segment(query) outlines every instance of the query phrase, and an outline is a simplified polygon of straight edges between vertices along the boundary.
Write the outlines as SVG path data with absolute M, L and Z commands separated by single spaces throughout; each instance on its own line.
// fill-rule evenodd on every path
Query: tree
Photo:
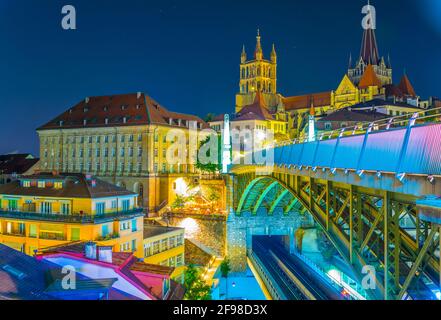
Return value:
M 182 195 L 177 195 L 174 201 L 171 205 L 171 208 L 174 209 L 181 209 L 185 207 L 186 200 L 185 197 L 181 196 Z
M 228 277 L 230 270 L 231 272 L 230 262 L 228 258 L 225 258 L 220 265 L 221 276 L 226 279 L 226 287 L 225 294 L 227 300 L 228 298 Z
M 211 300 L 211 288 L 200 278 L 200 273 L 196 267 L 191 263 L 187 268 L 184 274 L 184 285 L 186 292 L 184 298 L 187 300 Z
M 231 272 L 230 262 L 228 258 L 225 258 L 222 262 L 220 266 L 220 269 L 222 277 L 227 278 L 229 274 L 230 270 Z
M 212 187 L 209 194 L 208 199 L 210 202 L 211 207 L 211 211 L 214 211 L 214 208 L 217 203 L 218 203 L 221 198 L 220 194 L 220 190 Z
M 217 135 L 217 145 L 218 153 L 216 163 L 208 162 L 210 163 L 204 163 L 203 164 L 198 154 L 197 164 L 196 162 L 196 168 L 204 172 L 212 173 L 216 173 L 222 170 L 222 139 L 221 135 Z M 206 144 L 210 142 L 213 137 L 212 135 L 211 135 L 201 142 L 200 148 Z M 207 153 L 205 156 L 208 158 L 211 156 L 210 150 L 209 149 Z

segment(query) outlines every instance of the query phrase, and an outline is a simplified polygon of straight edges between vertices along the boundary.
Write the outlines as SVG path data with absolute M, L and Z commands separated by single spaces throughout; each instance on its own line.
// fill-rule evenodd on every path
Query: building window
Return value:
M 122 210 L 124 211 L 128 211 L 130 208 L 130 200 L 123 200 L 122 203 Z
M 30 187 L 30 181 L 26 180 L 27 181 L 23 181 L 23 187 L 27 188 Z
M 40 205 L 40 212 L 46 214 L 51 214 L 52 212 L 52 203 L 48 202 L 42 202 Z
M 163 239 L 161 242 L 161 252 L 165 251 L 169 249 L 168 246 L 168 239 Z
M 57 189 L 62 189 L 63 185 L 63 183 L 61 182 L 55 182 L 54 184 L 54 188 Z
M 44 182 L 46 181 L 38 181 L 38 188 L 45 188 L 46 183 Z
M 326 123 L 325 124 L 325 130 L 332 130 L 332 124 L 328 122 Z
M 153 255 L 158 254 L 160 251 L 160 243 L 159 241 L 155 241 L 153 244 Z
M 176 256 L 176 267 L 178 267 L 184 265 L 184 258 L 183 254 L 179 254 L 181 255 Z
M 67 203 L 62 203 L 61 206 L 61 213 L 66 215 L 70 214 L 70 205 Z
M 112 200 L 111 203 L 111 208 L 113 209 L 117 209 L 117 200 Z
M 138 147 L 138 157 L 141 157 L 142 155 L 142 147 Z
M 130 250 L 130 244 L 131 243 L 127 242 L 120 245 L 120 250 L 121 252 L 125 252 Z
M 105 202 L 100 202 L 102 203 L 96 203 L 96 214 L 104 214 L 105 212 Z
M 175 242 L 176 238 L 174 237 L 170 237 L 169 240 L 169 245 L 170 249 L 174 248 L 176 245 L 176 240 Z
M 121 221 L 120 230 L 123 231 L 128 230 L 130 229 L 130 225 L 129 221 L 123 221 L 122 223 Z
M 136 232 L 137 230 L 137 221 L 136 219 L 132 219 L 131 226 L 131 228 L 132 232 Z
M 133 147 L 130 147 L 129 150 L 129 157 L 133 157 Z
M 177 238 L 177 246 L 180 246 L 184 244 L 184 239 L 183 235 L 178 235 Z

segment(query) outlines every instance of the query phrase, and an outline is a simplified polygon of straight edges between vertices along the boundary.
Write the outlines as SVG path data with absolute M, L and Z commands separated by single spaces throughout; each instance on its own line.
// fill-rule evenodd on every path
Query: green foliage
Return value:
M 186 198 L 180 195 L 177 195 L 174 201 L 171 205 L 171 208 L 174 209 L 181 209 L 185 207 L 185 203 L 187 202 Z
M 211 300 L 211 288 L 200 278 L 200 273 L 196 267 L 191 263 L 187 268 L 184 274 L 184 285 L 186 292 L 184 298 L 187 300 Z
M 222 167 L 222 139 L 221 135 L 216 136 L 218 139 L 217 144 L 218 152 L 218 156 L 217 163 L 202 163 L 198 157 L 197 163 L 196 164 L 196 168 L 203 172 L 214 173 L 221 171 Z M 201 147 L 206 144 L 209 143 L 211 137 L 213 136 L 209 136 L 203 141 L 201 143 L 200 147 Z M 207 155 L 208 158 L 211 155 L 210 150 L 208 150 Z
M 230 260 L 227 258 L 225 258 L 222 262 L 220 266 L 220 270 L 222 275 L 222 277 L 227 278 L 229 273 L 230 273 L 231 269 L 230 264 Z

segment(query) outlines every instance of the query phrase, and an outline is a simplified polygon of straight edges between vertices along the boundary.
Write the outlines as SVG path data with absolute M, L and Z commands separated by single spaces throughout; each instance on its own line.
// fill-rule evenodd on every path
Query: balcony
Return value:
M 109 222 L 116 220 L 123 220 L 135 218 L 143 215 L 143 208 L 136 208 L 138 209 L 128 210 L 123 212 L 119 212 L 104 214 L 93 215 L 79 214 L 71 214 L 67 215 L 59 214 L 51 214 L 32 212 L 14 211 L 10 211 L 0 210 L 0 218 L 14 219 L 25 220 L 31 220 L 53 222 L 69 223 L 88 224 L 95 224 Z
M 66 241 L 67 239 L 67 237 L 63 234 L 53 233 L 45 232 L 41 232 L 39 236 L 39 239 L 44 240 L 51 240 L 62 241 Z

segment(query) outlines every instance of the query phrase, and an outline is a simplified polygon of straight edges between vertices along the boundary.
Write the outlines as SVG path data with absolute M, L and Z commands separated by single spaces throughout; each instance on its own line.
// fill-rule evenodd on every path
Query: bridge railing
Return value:
M 322 131 L 314 135 L 313 141 L 319 141 L 340 138 L 338 137 L 364 134 L 376 131 L 385 131 L 399 127 L 405 127 L 409 125 L 432 123 L 441 123 L 441 108 L 434 108 L 412 113 L 408 113 L 404 115 L 396 116 L 379 120 L 372 122 L 367 122 L 361 123 L 355 126 L 341 128 L 337 130 L 332 130 Z M 308 133 L 302 133 L 300 137 L 292 140 L 287 140 L 274 143 L 274 147 L 286 146 L 288 145 L 304 143 L 310 140 Z

